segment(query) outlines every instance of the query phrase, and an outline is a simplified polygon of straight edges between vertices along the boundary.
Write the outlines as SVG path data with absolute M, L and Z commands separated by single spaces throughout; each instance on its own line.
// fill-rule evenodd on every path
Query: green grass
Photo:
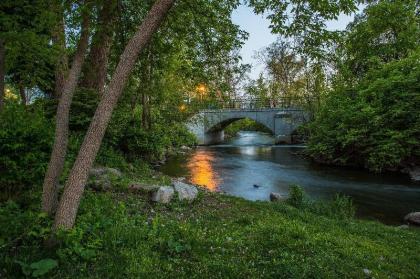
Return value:
M 77 222 L 77 226 L 72 232 L 59 234 L 60 247 L 48 251 L 42 248 L 42 232 L 38 237 L 26 236 L 1 251 L 4 264 L 1 275 L 7 278 L 22 277 L 21 268 L 15 261 L 29 263 L 48 258 L 58 260 L 58 266 L 46 275 L 52 278 L 240 278 L 367 278 L 362 269 L 369 269 L 373 278 L 420 278 L 420 231 L 399 229 L 372 222 L 318 216 L 308 211 L 297 209 L 283 203 L 252 202 L 219 194 L 200 192 L 199 198 L 191 204 L 176 202 L 167 206 L 152 204 L 139 195 L 123 193 L 98 193 L 88 192 L 83 199 Z M 24 211 L 15 209 L 16 218 Z M 28 223 L 22 222 L 23 227 L 28 227 Z M 38 232 L 43 226 L 33 230 Z

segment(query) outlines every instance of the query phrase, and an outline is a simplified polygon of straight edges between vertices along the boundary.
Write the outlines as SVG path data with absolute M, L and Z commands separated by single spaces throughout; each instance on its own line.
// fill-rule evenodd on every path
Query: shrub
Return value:
M 408 164 L 420 162 L 420 143 L 419 139 L 420 131 L 420 114 L 417 110 L 420 106 L 420 52 L 418 51 L 407 58 L 386 64 L 382 68 L 370 71 L 359 84 L 351 88 L 336 88 L 330 95 L 310 126 L 311 134 L 308 148 L 308 152 L 313 158 L 326 163 L 341 165 L 352 165 L 366 168 L 378 172 L 390 169 L 396 169 Z
M 17 104 L 8 104 L 0 114 L 0 187 L 3 198 L 7 198 L 18 193 L 19 191 L 29 189 L 41 183 L 48 164 L 53 134 L 53 126 L 50 121 L 45 118 L 42 112 L 31 107 L 26 108 Z
M 332 201 L 325 200 L 319 201 L 311 201 L 307 196 L 304 191 L 300 186 L 296 185 L 292 185 L 289 190 L 289 197 L 287 201 L 290 205 L 303 210 L 311 211 L 309 212 L 334 218 L 347 219 L 353 218 L 355 214 L 355 208 L 352 201 L 351 197 L 344 196 L 337 194 Z
M 304 207 L 305 204 L 307 199 L 304 191 L 300 186 L 296 185 L 292 185 L 289 190 L 289 194 L 288 203 L 297 208 L 301 208 Z

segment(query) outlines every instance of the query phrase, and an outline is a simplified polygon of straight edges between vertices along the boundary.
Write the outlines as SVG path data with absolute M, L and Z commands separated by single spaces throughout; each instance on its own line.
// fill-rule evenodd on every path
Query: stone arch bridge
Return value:
M 304 110 L 296 108 L 290 107 L 264 108 L 241 107 L 239 108 L 215 109 L 207 110 L 203 110 L 189 120 L 188 125 L 189 130 L 196 136 L 200 145 L 207 145 L 216 144 L 222 142 L 224 138 L 224 129 L 230 124 L 238 120 L 247 118 L 255 121 L 267 127 L 276 138 L 276 144 L 288 144 L 292 143 L 292 134 L 299 126 L 307 121 L 308 115 Z

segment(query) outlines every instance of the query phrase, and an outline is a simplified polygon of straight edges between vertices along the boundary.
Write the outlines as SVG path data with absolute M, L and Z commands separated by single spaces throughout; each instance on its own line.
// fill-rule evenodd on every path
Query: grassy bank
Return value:
M 253 202 L 216 193 L 200 192 L 199 198 L 192 203 L 173 202 L 169 205 L 152 204 L 143 195 L 127 193 L 123 186 L 111 193 L 97 193 L 88 191 L 83 200 L 75 229 L 68 233 L 59 234 L 59 247 L 47 251 L 43 246 L 43 241 L 49 234 L 49 220 L 30 205 L 26 208 L 22 208 L 13 203 L 3 204 L 0 209 L 1 265 L 0 274 L 2 278 L 20 278 L 37 269 L 29 264 L 45 259 L 50 259 L 58 265 L 43 276 L 54 278 L 251 278 L 269 277 L 274 278 L 416 278 L 420 277 L 420 231 L 389 227 L 378 223 L 317 215 L 307 210 L 299 210 L 285 203 Z

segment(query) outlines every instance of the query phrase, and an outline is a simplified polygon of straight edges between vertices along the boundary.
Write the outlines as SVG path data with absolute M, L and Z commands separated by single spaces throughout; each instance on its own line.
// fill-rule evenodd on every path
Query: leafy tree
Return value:
M 342 165 L 351 165 L 369 168 L 374 171 L 379 171 L 394 169 L 419 163 L 420 116 L 416 110 L 420 105 L 420 52 L 417 52 L 406 58 L 386 64 L 380 69 L 372 70 L 361 80 L 360 84 L 351 89 L 336 89 L 328 98 L 325 105 L 317 116 L 316 120 L 311 124 L 312 130 L 309 147 L 309 151 L 318 161 Z
M 32 1 L 24 0 L 12 1 L 6 0 L 0 2 L 0 39 L 3 50 L 2 60 L 4 67 L 0 72 L 4 72 L 1 77 L 3 83 L 5 78 L 17 88 L 19 89 L 23 103 L 27 103 L 25 92 L 27 88 L 37 87 L 48 93 L 51 92 L 52 71 L 55 54 L 55 49 L 49 44 L 50 36 L 50 30 L 54 23 L 54 16 L 49 7 L 49 1 L 41 0 Z M 3 85 L 1 89 L 3 94 L 4 89 Z
M 308 55 L 313 58 L 318 59 L 322 58 L 328 55 L 327 49 L 334 42 L 338 40 L 340 36 L 340 32 L 336 31 L 331 31 L 326 28 L 326 21 L 332 20 L 336 20 L 341 13 L 350 14 L 357 10 L 357 5 L 366 1 L 363 0 L 347 0 L 325 1 L 314 0 L 296 1 L 260 0 L 249 0 L 247 1 L 257 14 L 266 15 L 271 22 L 271 26 L 273 33 L 278 34 L 287 38 L 293 38 L 298 40 L 298 46 L 299 52 Z
M 354 22 L 349 25 L 348 30 L 348 34 L 345 39 L 344 48 L 344 53 L 339 50 L 339 54 L 344 56 L 343 66 L 348 68 L 352 76 L 359 78 L 363 77 L 369 69 L 379 68 L 384 64 L 407 57 L 410 52 L 418 47 L 420 42 L 420 27 L 416 13 L 415 2 L 411 0 L 407 1 L 398 0 L 396 1 L 380 1 L 376 4 L 370 4 L 361 15 L 357 16 Z
M 418 114 L 415 109 L 418 105 L 419 87 L 419 28 L 414 1 L 396 1 L 384 0 L 371 3 L 359 17 L 349 27 L 343 42 L 344 48 L 337 50 L 338 62 L 338 72 L 333 83 L 333 88 L 312 125 L 309 153 L 315 158 L 323 162 L 344 165 L 354 165 L 368 168 L 375 171 L 403 168 L 419 162 L 418 147 Z

